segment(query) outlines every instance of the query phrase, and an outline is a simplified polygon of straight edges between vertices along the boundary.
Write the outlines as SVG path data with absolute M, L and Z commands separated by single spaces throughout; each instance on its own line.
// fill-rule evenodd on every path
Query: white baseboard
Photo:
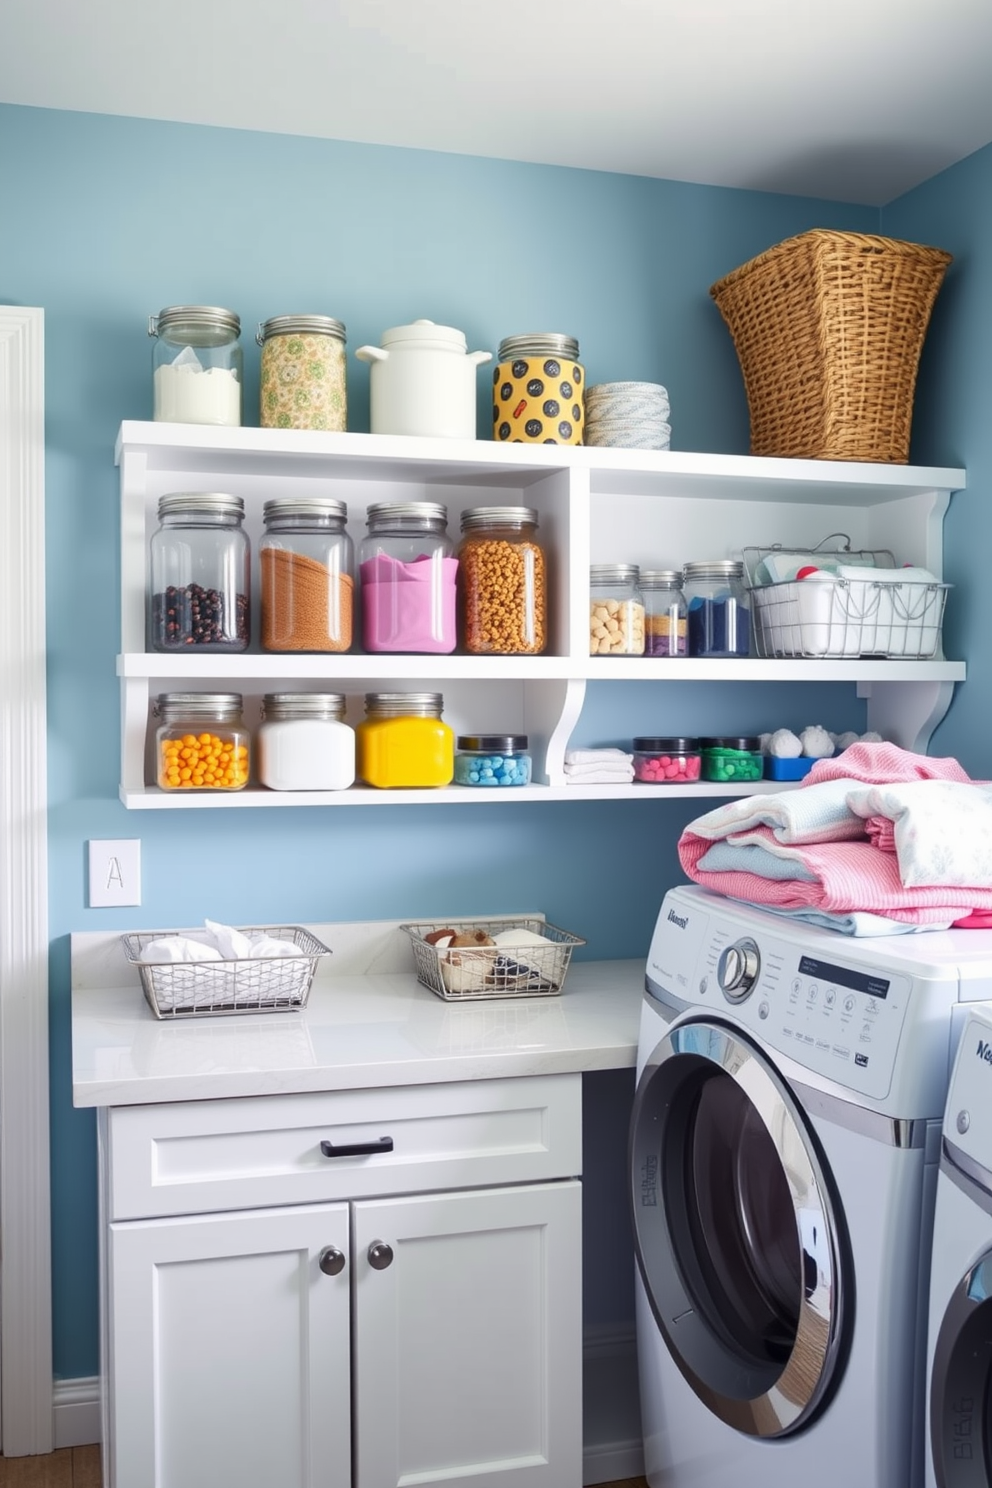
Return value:
M 590 1441 L 585 1444 L 583 1454 L 583 1488 L 638 1477 L 644 1474 L 643 1444 L 639 1435 L 630 1435 L 631 1424 L 636 1428 L 640 1415 L 632 1401 L 630 1409 L 599 1423 L 601 1432 L 619 1439 Z M 101 1438 L 100 1377 L 84 1377 L 56 1382 L 53 1391 L 54 1446 L 58 1449 L 99 1443 Z M 625 1373 L 636 1390 L 636 1348 L 633 1332 L 629 1330 L 591 1329 L 586 1332 L 584 1343 L 584 1362 L 588 1387 L 596 1392 L 597 1365 L 605 1365 L 612 1383 Z
M 83 1377 L 55 1382 L 53 1390 L 54 1449 L 101 1443 L 100 1377 Z
M 586 1327 L 583 1342 L 583 1409 L 585 1432 L 583 1459 L 583 1488 L 598 1484 L 618 1482 L 644 1475 L 644 1458 L 640 1424 L 636 1342 L 633 1326 L 599 1326 Z

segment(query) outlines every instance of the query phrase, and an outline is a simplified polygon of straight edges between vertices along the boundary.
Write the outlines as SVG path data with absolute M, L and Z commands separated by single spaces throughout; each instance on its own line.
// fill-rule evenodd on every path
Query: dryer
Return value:
M 992 1011 L 974 1012 L 966 1022 L 957 1052 L 944 1118 L 933 1237 L 928 1340 L 928 1445 L 926 1475 L 927 1488 L 988 1488 L 992 1483 L 992 1188 Z
M 630 1143 L 629 1180 L 637 1265 L 637 1327 L 646 1474 L 654 1488 L 835 1488 L 839 1479 L 861 1488 L 922 1488 L 927 1285 L 940 1133 L 958 1008 L 992 996 L 992 932 L 943 932 L 859 941 L 686 886 L 669 891 L 661 907 L 648 959 Z

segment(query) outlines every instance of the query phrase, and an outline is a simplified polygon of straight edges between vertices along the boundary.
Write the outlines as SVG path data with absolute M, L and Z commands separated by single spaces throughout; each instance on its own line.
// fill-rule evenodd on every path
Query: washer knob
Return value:
M 746 1000 L 755 986 L 760 968 L 760 957 L 757 945 L 753 940 L 746 938 L 726 947 L 720 957 L 717 970 L 717 978 L 720 988 L 729 1003 L 738 1004 Z

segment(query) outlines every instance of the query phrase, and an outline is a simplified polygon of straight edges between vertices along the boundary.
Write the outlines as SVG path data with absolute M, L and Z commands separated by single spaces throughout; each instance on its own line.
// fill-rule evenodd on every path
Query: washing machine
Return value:
M 708 893 L 695 885 L 671 889 L 661 906 L 647 964 L 630 1143 L 629 1182 L 637 1264 L 637 1326 L 645 1468 L 651 1488 L 861 1488 L 923 1488 L 927 1285 L 941 1127 L 953 1051 L 967 1005 L 992 998 L 992 931 L 954 931 L 857 940 Z
M 928 1394 L 929 1410 L 926 1482 L 929 1488 L 988 1488 L 992 1483 L 992 1010 L 974 1011 L 964 1026 L 951 1079 L 943 1128 L 933 1235 L 928 1340 Z

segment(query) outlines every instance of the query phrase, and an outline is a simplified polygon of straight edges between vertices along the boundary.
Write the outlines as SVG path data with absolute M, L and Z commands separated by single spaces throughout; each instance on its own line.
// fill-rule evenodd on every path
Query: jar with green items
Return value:
M 379 788 L 398 788 L 441 787 L 451 783 L 454 773 L 454 731 L 442 720 L 443 698 L 440 693 L 378 692 L 365 694 L 366 715 L 356 728 L 357 773 L 368 785 Z
M 345 327 L 338 319 L 324 315 L 280 315 L 259 324 L 256 340 L 261 349 L 260 386 L 260 423 L 263 428 L 306 429 L 345 432 L 347 418 Z
M 724 737 L 704 737 L 699 740 L 702 760 L 701 778 L 708 781 L 723 783 L 744 783 L 761 780 L 763 776 L 763 759 L 759 738 L 755 736 L 728 736 Z

